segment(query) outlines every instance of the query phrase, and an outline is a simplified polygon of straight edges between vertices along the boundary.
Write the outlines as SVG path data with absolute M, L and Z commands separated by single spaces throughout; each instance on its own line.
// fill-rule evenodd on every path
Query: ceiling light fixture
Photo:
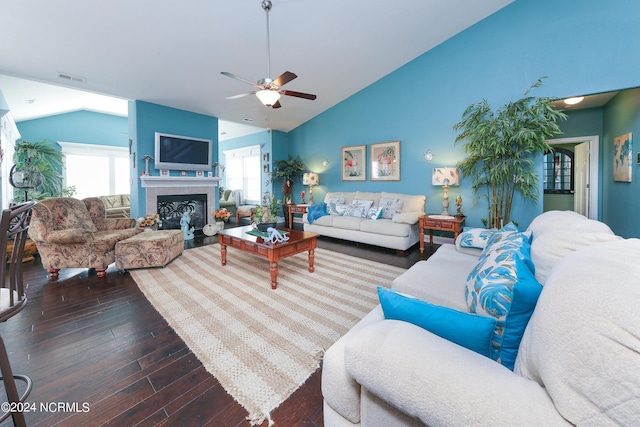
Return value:
M 263 104 L 264 105 L 270 107 L 274 105 L 280 98 L 280 92 L 273 90 L 266 89 L 262 90 L 256 92 L 256 95 Z
M 583 101 L 584 99 L 583 95 L 578 97 L 572 97 L 564 99 L 564 101 L 563 102 L 568 105 L 575 105 Z

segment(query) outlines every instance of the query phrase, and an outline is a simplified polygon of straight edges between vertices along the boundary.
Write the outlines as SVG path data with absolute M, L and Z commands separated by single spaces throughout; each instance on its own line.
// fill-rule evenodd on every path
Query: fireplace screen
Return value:
M 181 229 L 180 220 L 184 212 L 189 212 L 191 220 L 190 226 L 194 227 L 196 231 L 201 231 L 204 226 L 207 222 L 207 194 L 189 194 L 187 195 L 158 195 L 157 199 L 158 213 L 161 219 L 162 223 L 161 229 Z

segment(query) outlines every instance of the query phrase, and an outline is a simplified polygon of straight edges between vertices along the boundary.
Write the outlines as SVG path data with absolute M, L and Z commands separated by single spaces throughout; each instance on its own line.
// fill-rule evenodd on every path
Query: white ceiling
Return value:
M 222 120 L 220 130 L 231 137 L 244 130 L 232 125 L 250 118 L 253 126 L 288 131 L 312 118 L 508 4 L 514 0 L 399 0 L 395 2 L 364 0 L 274 0 L 270 16 L 271 61 L 272 79 L 287 70 L 299 75 L 285 89 L 316 94 L 318 98 L 312 101 L 285 96 L 281 99 L 282 108 L 275 110 L 263 107 L 254 95 L 228 101 L 225 97 L 253 90 L 252 86 L 221 75 L 220 71 L 227 71 L 253 81 L 266 77 L 266 17 L 259 0 L 192 0 L 185 2 L 162 0 L 110 0 L 105 2 L 32 0 L 17 2 L 3 8 L 2 23 L 4 39 L 0 47 L 0 87 L 16 121 L 81 109 L 127 115 L 126 99 L 140 100 L 217 117 Z M 12 76 L 79 90 L 67 91 L 48 85 L 33 85 Z M 60 74 L 82 78 L 83 83 L 60 78 Z M 114 100 L 97 94 L 120 98 Z

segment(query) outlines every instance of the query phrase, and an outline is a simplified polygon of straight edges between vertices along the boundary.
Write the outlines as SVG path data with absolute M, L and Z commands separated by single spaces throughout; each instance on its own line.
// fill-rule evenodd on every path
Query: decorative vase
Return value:
M 218 229 L 218 231 L 222 231 L 224 229 L 225 223 L 224 221 L 218 221 L 217 220 L 216 225 Z
M 258 223 L 257 226 L 258 230 L 262 232 L 266 232 L 268 228 L 273 227 L 271 228 L 275 228 L 276 226 L 276 222 L 260 222 L 262 223 Z
M 154 231 L 152 227 L 149 226 L 144 228 L 144 232 L 150 232 Z

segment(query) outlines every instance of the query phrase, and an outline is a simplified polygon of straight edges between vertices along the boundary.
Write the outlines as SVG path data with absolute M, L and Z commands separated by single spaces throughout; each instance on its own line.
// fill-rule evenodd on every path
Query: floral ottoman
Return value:
M 155 267 L 164 267 L 183 252 L 184 248 L 184 236 L 182 230 L 164 230 L 160 231 L 152 231 L 140 233 L 130 238 L 117 242 L 115 248 L 115 265 L 118 270 Z

